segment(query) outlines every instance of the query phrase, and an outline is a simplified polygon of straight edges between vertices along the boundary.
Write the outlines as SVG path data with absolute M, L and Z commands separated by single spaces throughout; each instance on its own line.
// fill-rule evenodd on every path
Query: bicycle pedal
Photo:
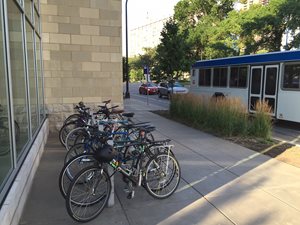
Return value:
M 130 192 L 127 196 L 127 199 L 133 199 L 134 197 L 135 192 L 134 191 Z

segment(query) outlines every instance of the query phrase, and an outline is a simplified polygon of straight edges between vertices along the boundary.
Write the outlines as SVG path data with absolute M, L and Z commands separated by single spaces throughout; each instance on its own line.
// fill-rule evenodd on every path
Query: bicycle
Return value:
M 129 194 L 127 198 L 134 198 L 134 186 L 141 186 L 145 188 L 149 194 L 156 198 L 160 199 L 167 198 L 175 192 L 180 182 L 180 167 L 178 162 L 175 157 L 171 152 L 172 145 L 164 145 L 163 147 L 169 150 L 154 155 L 146 142 L 140 142 L 132 142 L 124 146 L 138 146 L 130 154 L 124 155 L 117 151 L 111 145 L 104 145 L 100 150 L 95 153 L 95 158 L 97 161 L 97 165 L 86 167 L 78 173 L 71 183 L 67 192 L 66 201 L 66 205 L 68 213 L 74 220 L 81 222 L 87 222 L 98 216 L 104 208 L 108 200 L 111 188 L 111 183 L 110 178 L 105 167 L 109 166 L 113 168 L 114 172 L 119 172 L 124 176 L 124 180 L 128 185 Z

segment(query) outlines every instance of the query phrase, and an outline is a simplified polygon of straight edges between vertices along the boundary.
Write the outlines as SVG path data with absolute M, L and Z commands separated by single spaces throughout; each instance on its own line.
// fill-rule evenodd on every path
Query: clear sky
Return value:
M 175 6 L 179 0 L 128 0 L 128 6 L 127 4 L 128 14 L 128 31 L 141 26 L 167 17 L 173 15 L 174 11 L 173 10 Z M 125 4 L 126 0 L 122 0 L 123 10 L 123 51 L 125 54 Z
M 174 7 L 179 0 L 128 0 L 128 23 L 130 30 L 150 22 L 159 20 L 167 17 L 171 15 L 173 15 L 173 11 Z M 124 2 L 123 0 L 124 4 L 125 6 L 125 0 Z

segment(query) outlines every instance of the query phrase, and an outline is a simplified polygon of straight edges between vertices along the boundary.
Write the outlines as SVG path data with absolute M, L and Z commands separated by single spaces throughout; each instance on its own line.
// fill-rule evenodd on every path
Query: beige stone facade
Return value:
M 83 101 L 90 105 L 96 105 L 105 100 L 111 99 L 114 104 L 123 105 L 122 82 L 122 42 L 121 38 L 122 12 L 122 0 L 41 0 L 42 31 L 43 43 L 43 58 L 45 82 L 45 101 L 49 116 L 50 122 L 50 129 L 58 128 L 61 122 L 72 110 L 73 104 Z

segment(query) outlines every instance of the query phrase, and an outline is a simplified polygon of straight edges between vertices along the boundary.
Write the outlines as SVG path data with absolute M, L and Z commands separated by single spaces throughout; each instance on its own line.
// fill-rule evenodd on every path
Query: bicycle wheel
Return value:
M 149 194 L 156 198 L 162 199 L 168 197 L 174 193 L 178 186 L 180 181 L 180 167 L 178 162 L 173 155 L 164 153 L 159 153 L 159 154 L 151 158 L 146 165 L 145 175 L 144 180 L 144 186 Z
M 59 187 L 60 191 L 64 198 L 66 197 L 66 194 L 70 184 L 75 176 L 79 173 L 82 169 L 95 164 L 97 162 L 95 159 L 93 154 L 82 154 L 77 156 L 71 160 L 66 164 L 65 164 L 60 173 L 59 178 Z
M 0 152 L 0 156 L 4 156 L 8 154 L 9 154 L 10 150 L 10 141 L 9 134 L 10 136 L 9 129 L 9 121 L 7 117 L 0 117 Z M 15 133 L 17 136 L 17 129 Z M 15 126 L 15 129 L 19 128 Z M 17 138 L 16 136 L 16 140 L 17 142 Z
M 77 127 L 79 128 L 76 128 L 71 131 L 70 131 L 65 140 L 65 146 L 67 151 L 68 151 L 72 148 L 71 147 L 78 143 L 83 143 L 89 138 L 89 134 L 87 132 L 86 128 L 82 127 Z
M 64 159 L 64 164 L 66 164 L 71 160 L 81 154 L 88 153 L 93 153 L 94 151 L 91 146 L 87 143 L 78 143 L 71 147 L 69 151 L 67 153 Z
M 99 215 L 106 205 L 110 195 L 111 188 L 111 184 L 110 179 L 106 171 L 98 166 L 92 166 L 84 169 L 76 176 L 70 185 L 67 193 L 66 200 L 66 205 L 68 214 L 75 220 L 79 222 L 87 222 L 93 219 Z
M 79 114 L 73 114 L 69 116 L 65 119 L 64 124 L 66 124 L 70 122 L 72 122 L 77 120 L 82 116 Z
M 72 122 L 71 122 L 63 125 L 59 132 L 59 139 L 62 145 L 65 146 L 65 142 L 68 134 L 69 134 L 69 132 L 78 127 L 78 125 L 76 121 Z

